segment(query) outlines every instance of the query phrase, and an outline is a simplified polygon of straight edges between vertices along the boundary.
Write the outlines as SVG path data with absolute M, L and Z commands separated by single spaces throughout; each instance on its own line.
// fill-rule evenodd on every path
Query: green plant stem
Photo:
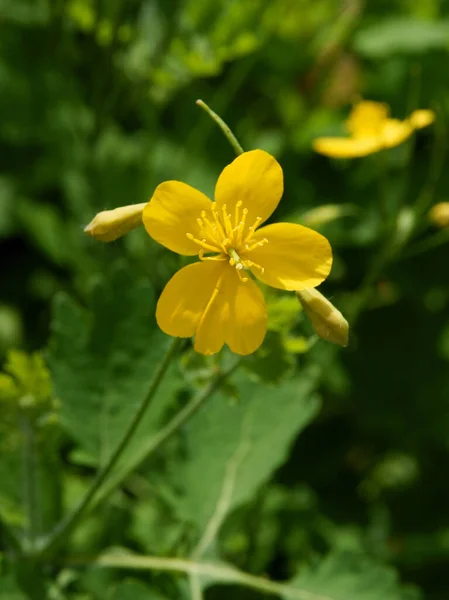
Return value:
M 36 484 L 36 455 L 35 432 L 28 416 L 24 415 L 21 422 L 23 437 L 23 495 L 25 507 L 25 511 L 27 516 L 26 543 L 31 549 L 34 545 L 38 527 L 38 514 Z
M 198 99 L 195 103 L 199 106 L 215 121 L 222 131 L 226 137 L 236 153 L 238 155 L 242 154 L 244 151 L 237 139 L 227 124 L 202 100 Z
M 119 460 L 146 412 L 149 405 L 180 346 L 182 341 L 180 338 L 174 338 L 166 355 L 157 370 L 151 382 L 148 392 L 146 396 L 127 429 L 123 437 L 110 457 L 107 463 L 98 473 L 91 486 L 79 504 L 55 529 L 47 538 L 43 540 L 37 549 L 38 555 L 48 555 L 55 551 L 66 538 L 76 527 L 90 506 L 93 499 L 102 485 L 113 470 Z
M 286 583 L 281 583 L 262 577 L 243 572 L 234 567 L 223 564 L 174 558 L 168 558 L 152 556 L 136 556 L 129 554 L 111 554 L 96 557 L 92 559 L 79 559 L 71 557 L 65 562 L 70 565 L 84 565 L 105 568 L 177 572 L 215 580 L 221 583 L 231 583 L 259 591 L 263 593 L 276 595 L 293 600 L 331 600 L 330 596 L 324 596 L 300 589 Z
M 223 381 L 227 379 L 239 365 L 242 359 L 237 359 L 228 369 L 218 372 L 205 388 L 191 399 L 168 423 L 149 440 L 140 460 L 133 465 L 133 471 L 144 463 L 174 434 L 191 418 L 212 395 L 219 387 Z M 115 478 L 111 477 L 98 495 L 91 501 L 91 508 L 95 507 L 102 499 L 106 495 L 126 478 L 129 473 L 119 475 Z

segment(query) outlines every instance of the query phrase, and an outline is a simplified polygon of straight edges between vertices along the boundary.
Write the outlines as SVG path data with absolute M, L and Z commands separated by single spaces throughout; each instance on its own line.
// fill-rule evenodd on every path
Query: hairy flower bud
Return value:
M 440 202 L 433 206 L 430 210 L 428 214 L 429 219 L 432 223 L 438 227 L 443 228 L 449 227 L 449 202 Z
M 147 203 L 141 203 L 117 208 L 112 210 L 103 211 L 97 214 L 91 222 L 85 227 L 84 232 L 90 235 L 99 241 L 108 242 L 114 241 L 142 224 L 142 212 Z
M 316 289 L 305 289 L 296 293 L 299 300 L 317 335 L 321 338 L 332 343 L 342 346 L 347 346 L 348 338 L 349 324 L 340 311 Z

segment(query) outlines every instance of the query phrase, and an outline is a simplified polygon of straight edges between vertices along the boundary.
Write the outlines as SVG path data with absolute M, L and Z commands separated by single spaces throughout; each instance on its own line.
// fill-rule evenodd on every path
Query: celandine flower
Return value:
M 296 291 L 318 286 L 330 272 L 332 261 L 332 250 L 326 238 L 312 230 L 297 224 L 280 223 L 258 228 L 268 219 L 279 203 L 283 192 L 283 175 L 281 167 L 272 156 L 260 149 L 242 154 L 223 170 L 217 181 L 214 202 L 189 185 L 176 181 L 168 181 L 159 185 L 143 213 L 143 221 L 147 231 L 156 241 L 178 254 L 189 256 L 198 255 L 200 262 L 188 265 L 177 272 L 167 284 L 158 301 L 156 315 L 158 325 L 167 334 L 180 337 L 195 336 L 195 350 L 206 355 L 215 354 L 226 343 L 233 352 L 244 355 L 254 352 L 263 342 L 267 326 L 267 312 L 262 292 L 252 279 L 251 274 L 266 284 L 279 289 Z
M 350 137 L 322 137 L 314 140 L 313 147 L 316 152 L 335 158 L 348 158 L 365 156 L 401 144 L 417 129 L 422 128 L 432 123 L 436 117 L 432 110 L 417 110 L 412 113 L 409 118 L 403 121 L 389 117 L 389 108 L 386 104 L 369 101 L 360 101 L 352 110 L 345 124 Z

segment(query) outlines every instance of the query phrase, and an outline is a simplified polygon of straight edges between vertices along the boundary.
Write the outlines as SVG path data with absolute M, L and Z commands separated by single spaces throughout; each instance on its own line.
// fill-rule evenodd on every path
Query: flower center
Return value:
M 188 238 L 199 246 L 198 255 L 201 260 L 228 261 L 236 270 L 241 281 L 245 282 L 249 279 L 243 276 L 242 271 L 254 267 L 264 271 L 263 267 L 248 259 L 245 255 L 269 242 L 266 238 L 257 241 L 251 240 L 262 219 L 258 216 L 252 226 L 247 227 L 246 221 L 249 209 L 243 208 L 241 200 L 235 204 L 234 214 L 229 214 L 225 204 L 221 208 L 221 212 L 213 202 L 210 217 L 204 210 L 196 220 L 204 236 L 200 240 L 190 233 L 185 234 Z M 206 253 L 215 253 L 217 256 L 205 256 Z

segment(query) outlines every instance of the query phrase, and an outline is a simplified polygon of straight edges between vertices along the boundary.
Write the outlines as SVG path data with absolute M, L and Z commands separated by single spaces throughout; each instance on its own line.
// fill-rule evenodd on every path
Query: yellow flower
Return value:
M 206 355 L 215 354 L 226 343 L 233 352 L 244 355 L 254 352 L 262 343 L 267 329 L 267 311 L 262 292 L 250 276 L 250 272 L 262 282 L 276 288 L 296 291 L 317 286 L 326 278 L 330 271 L 332 262 L 331 248 L 326 238 L 312 230 L 297 224 L 279 223 L 259 228 L 270 216 L 277 206 L 283 193 L 283 175 L 281 167 L 273 157 L 260 149 L 242 154 L 222 171 L 215 188 L 215 203 L 211 201 L 199 191 L 179 181 L 168 181 L 159 185 L 143 213 L 143 222 L 150 236 L 169 249 L 182 255 L 199 257 L 200 261 L 184 267 L 171 278 L 159 298 L 156 313 L 158 325 L 167 334 L 180 337 L 195 336 L 195 350 Z
M 389 117 L 389 108 L 386 104 L 369 101 L 360 101 L 352 110 L 345 124 L 350 137 L 322 137 L 314 140 L 313 147 L 316 152 L 336 158 L 348 158 L 365 156 L 403 143 L 415 130 L 431 124 L 436 119 L 432 110 L 417 110 L 412 113 L 409 118 L 402 121 Z
M 142 213 L 146 203 L 142 203 L 118 208 L 111 210 L 103 211 L 97 214 L 91 222 L 85 227 L 84 232 L 90 235 L 99 241 L 108 242 L 114 241 L 142 224 Z
M 431 222 L 438 227 L 443 228 L 449 227 L 449 202 L 440 202 L 433 206 L 429 211 L 428 216 Z

